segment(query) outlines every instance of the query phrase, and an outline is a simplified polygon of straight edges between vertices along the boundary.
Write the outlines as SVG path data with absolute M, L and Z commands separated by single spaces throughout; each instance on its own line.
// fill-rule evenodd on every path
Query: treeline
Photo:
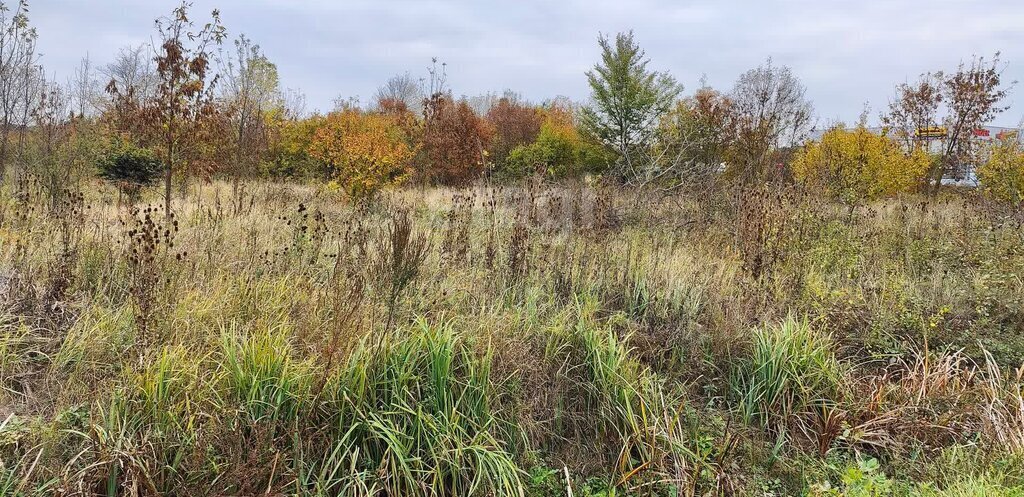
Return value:
M 888 109 L 880 115 L 884 131 L 868 131 L 866 113 L 854 129 L 835 124 L 816 141 L 807 141 L 820 129 L 804 86 L 789 68 L 768 62 L 741 75 L 728 92 L 704 84 L 689 94 L 669 73 L 654 71 L 630 32 L 599 37 L 600 61 L 586 74 L 592 95 L 587 105 L 556 97 L 538 105 L 512 93 L 456 98 L 437 59 L 421 79 L 407 73 L 390 78 L 367 105 L 340 97 L 329 113 L 307 112 L 301 92 L 281 88 L 276 65 L 247 36 L 230 37 L 216 10 L 204 20 L 193 19 L 187 2 L 157 21 L 153 45 L 124 48 L 109 64 L 97 68 L 86 58 L 67 84 L 48 79 L 35 48 L 37 37 L 24 0 L 14 7 L 0 3 L 0 179 L 11 164 L 16 185 L 35 178 L 59 192 L 67 183 L 99 176 L 117 184 L 128 197 L 161 179 L 168 210 L 174 181 L 220 177 L 236 180 L 259 177 L 325 182 L 355 198 L 367 198 L 386 187 L 402 184 L 464 185 L 480 179 L 510 181 L 533 175 L 554 179 L 593 176 L 637 186 L 671 189 L 694 185 L 782 180 L 803 182 L 837 198 L 853 201 L 918 190 L 934 193 L 946 174 L 975 165 L 986 184 L 1001 197 L 1018 201 L 1024 188 L 1024 153 L 1015 139 L 984 147 L 971 133 L 1005 110 L 1000 58 L 976 59 L 952 72 L 924 74 L 917 83 L 900 85 Z M 943 129 L 942 136 L 921 137 L 921 129 Z

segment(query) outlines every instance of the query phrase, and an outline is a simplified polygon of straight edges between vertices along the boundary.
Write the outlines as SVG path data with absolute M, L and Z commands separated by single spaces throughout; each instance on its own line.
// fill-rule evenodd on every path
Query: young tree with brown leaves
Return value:
M 428 177 L 435 183 L 450 185 L 466 184 L 480 175 L 484 165 L 484 153 L 489 143 L 491 132 L 486 122 L 475 113 L 465 100 L 455 101 L 448 94 L 437 94 L 426 102 L 426 108 L 430 110 L 424 127 L 423 146 L 429 166 Z
M 142 141 L 157 152 L 164 164 L 164 190 L 165 216 L 171 217 L 171 190 L 173 174 L 178 170 L 209 175 L 215 164 L 210 155 L 209 141 L 222 136 L 223 124 L 214 94 L 217 77 L 210 72 L 210 60 L 213 47 L 220 44 L 225 36 L 225 30 L 220 21 L 219 11 L 213 10 L 211 20 L 198 31 L 192 31 L 195 25 L 189 16 L 190 3 L 183 2 L 171 15 L 157 20 L 156 25 L 161 43 L 156 50 L 156 90 L 153 96 L 141 102 L 138 109 L 128 108 L 124 117 L 133 121 Z M 125 102 L 132 96 L 112 80 L 107 89 L 116 101 Z
M 428 71 L 429 79 L 427 86 L 428 96 L 423 102 L 419 154 L 417 158 L 415 172 L 421 185 L 429 181 L 441 184 L 466 184 L 483 172 L 485 154 L 491 135 L 491 131 L 484 120 L 476 114 L 465 100 L 455 101 L 447 88 L 446 63 L 439 64 L 435 57 Z
M 517 147 L 532 143 L 537 139 L 544 121 L 544 117 L 539 108 L 521 102 L 515 94 L 508 92 L 486 113 L 485 119 L 493 131 L 493 137 L 489 150 L 489 160 L 500 167 L 504 164 L 510 152 Z

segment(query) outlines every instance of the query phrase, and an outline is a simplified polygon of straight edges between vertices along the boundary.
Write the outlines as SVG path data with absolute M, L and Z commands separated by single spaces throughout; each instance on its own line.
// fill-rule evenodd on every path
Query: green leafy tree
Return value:
M 598 38 L 603 60 L 586 74 L 592 93 L 592 106 L 583 109 L 581 117 L 584 129 L 596 136 L 601 142 L 619 155 L 615 171 L 624 182 L 636 178 L 649 162 L 647 155 L 652 136 L 661 116 L 670 110 L 682 88 L 671 75 L 647 69 L 649 61 L 634 39 L 632 32 L 617 34 L 614 41 L 603 35 Z

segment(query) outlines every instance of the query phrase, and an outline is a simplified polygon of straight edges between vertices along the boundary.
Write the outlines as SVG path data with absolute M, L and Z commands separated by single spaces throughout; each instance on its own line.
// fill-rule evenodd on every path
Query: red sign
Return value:
M 973 133 L 974 136 L 983 137 L 989 137 L 991 132 L 987 129 L 980 128 L 974 130 Z

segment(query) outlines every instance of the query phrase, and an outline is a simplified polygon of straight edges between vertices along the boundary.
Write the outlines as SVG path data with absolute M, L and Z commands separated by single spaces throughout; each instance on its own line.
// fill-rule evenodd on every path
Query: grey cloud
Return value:
M 656 69 L 669 70 L 691 90 L 705 74 L 712 85 L 728 89 L 739 74 L 769 57 L 792 68 L 804 81 L 822 119 L 854 121 L 867 101 L 876 113 L 886 105 L 895 85 L 928 70 L 951 69 L 964 59 L 1001 50 L 1009 65 L 1005 74 L 1010 81 L 1024 77 L 1024 3 L 1014 0 L 991 0 L 986 2 L 893 0 L 853 2 L 797 0 L 755 1 L 590 0 L 501 2 L 464 0 L 195 0 L 195 16 L 201 20 L 216 6 L 232 34 L 244 33 L 256 40 L 279 66 L 284 86 L 304 89 L 312 106 L 326 108 L 337 95 L 360 95 L 365 101 L 388 76 L 407 71 L 424 76 L 433 55 L 448 63 L 449 81 L 456 93 L 470 95 L 511 88 L 536 101 L 562 94 L 582 101 L 588 94 L 584 73 L 597 58 L 596 34 L 633 29 Z M 40 45 L 48 71 L 62 78 L 71 75 L 80 58 L 88 52 L 97 64 L 106 61 L 121 46 L 150 39 L 153 19 L 170 11 L 178 3 L 172 0 L 35 0 L 31 5 L 32 20 L 39 27 Z M 1000 124 L 1016 124 L 1024 110 L 1013 109 L 1000 119 Z

